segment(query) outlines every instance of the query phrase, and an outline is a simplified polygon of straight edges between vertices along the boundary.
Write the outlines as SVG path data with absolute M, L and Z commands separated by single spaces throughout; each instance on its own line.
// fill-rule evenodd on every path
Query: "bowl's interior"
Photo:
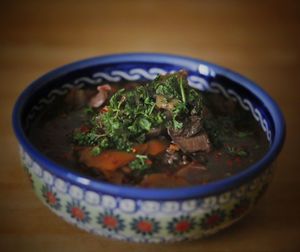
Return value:
M 248 173 L 245 177 L 241 173 L 237 175 L 225 180 L 230 184 L 230 179 L 234 182 L 234 178 L 245 179 L 251 175 L 252 176 L 275 158 L 282 144 L 284 135 L 284 122 L 281 114 L 277 106 L 274 102 L 266 93 L 253 83 L 241 76 L 226 69 L 201 61 L 185 58 L 173 56 L 146 54 L 131 54 L 127 55 L 121 55 L 102 57 L 84 61 L 65 66 L 47 74 L 36 81 L 23 92 L 16 105 L 14 115 L 14 125 L 17 136 L 22 144 L 26 141 L 26 145 L 30 145 L 29 141 L 26 137 L 26 131 L 30 127 L 31 123 L 39 112 L 46 108 L 48 104 L 55 102 L 56 97 L 64 95 L 74 86 L 98 85 L 104 82 L 118 82 L 123 80 L 130 81 L 142 81 L 154 79 L 158 74 L 162 74 L 183 69 L 187 70 L 189 75 L 188 79 L 190 85 L 204 91 L 210 92 L 219 93 L 229 98 L 237 100 L 244 109 L 250 111 L 255 119 L 259 122 L 270 143 L 270 149 L 265 158 L 242 173 Z M 29 147 L 34 151 L 34 146 Z M 76 174 L 73 176 L 80 176 Z
M 179 70 L 183 68 L 179 65 L 137 62 L 126 62 L 122 64 L 102 64 L 73 71 L 53 79 L 41 86 L 32 93 L 25 106 L 22 115 L 22 124 L 25 129 L 30 127 L 30 123 L 40 111 L 46 108 L 48 104 L 55 102 L 56 97 L 64 95 L 74 86 L 78 86 L 83 87 L 89 85 L 99 85 L 104 82 L 137 81 L 145 81 L 154 79 L 157 75 Z M 250 111 L 255 119 L 259 122 L 266 135 L 268 140 L 272 143 L 272 132 L 274 132 L 274 122 L 270 113 L 265 106 L 263 101 L 255 94 L 234 80 L 223 74 L 216 73 L 214 69 L 203 64 L 198 67 L 197 71 L 192 71 L 187 68 L 189 75 L 188 79 L 190 85 L 200 90 L 208 92 L 219 93 L 231 99 L 237 100 L 244 109 Z

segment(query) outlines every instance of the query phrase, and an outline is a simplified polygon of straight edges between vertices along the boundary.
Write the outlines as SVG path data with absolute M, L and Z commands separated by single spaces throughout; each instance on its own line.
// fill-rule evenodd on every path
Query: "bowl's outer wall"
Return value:
M 114 195 L 110 195 L 90 190 L 86 190 L 74 184 L 57 177 L 39 164 L 20 148 L 22 163 L 38 198 L 56 214 L 68 222 L 82 229 L 92 233 L 127 241 L 140 242 L 171 242 L 196 239 L 213 234 L 231 225 L 246 215 L 253 207 L 266 190 L 272 178 L 272 168 L 269 168 L 249 182 L 235 188 L 213 196 L 195 198 L 184 200 L 147 200 L 132 198 L 126 198 Z
M 157 54 L 124 54 L 95 58 L 71 64 L 50 72 L 31 84 L 20 96 L 15 106 L 13 116 L 13 126 L 20 145 L 22 161 L 31 180 L 34 189 L 39 198 L 52 210 L 64 219 L 90 232 L 129 241 L 146 242 L 165 242 L 199 238 L 216 232 L 232 224 L 246 214 L 253 206 L 265 190 L 270 181 L 272 170 L 268 167 L 278 154 L 283 144 L 285 133 L 285 125 L 283 117 L 276 103 L 260 88 L 249 80 L 227 69 L 202 61 L 183 57 Z M 153 79 L 157 74 L 178 70 L 183 68 L 188 71 L 190 84 L 198 89 L 221 93 L 226 96 L 237 100 L 245 109 L 249 110 L 261 125 L 271 143 L 268 153 L 259 161 L 245 170 L 228 178 L 199 186 L 171 189 L 145 189 L 114 185 L 93 180 L 79 173 L 73 172 L 55 163 L 44 156 L 31 144 L 26 135 L 26 130 L 33 118 L 59 95 L 63 95 L 74 86 L 97 85 L 106 81 L 114 81 L 127 80 L 136 81 Z

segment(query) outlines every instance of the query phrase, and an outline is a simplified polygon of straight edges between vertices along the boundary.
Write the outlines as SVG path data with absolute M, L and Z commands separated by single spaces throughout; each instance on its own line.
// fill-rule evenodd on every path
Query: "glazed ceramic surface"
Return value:
M 266 189 L 271 179 L 273 170 L 269 166 L 279 152 L 284 140 L 284 120 L 280 111 L 272 99 L 262 90 L 252 82 L 229 70 L 198 60 L 177 56 L 157 54 L 124 54 L 100 57 L 82 61 L 62 67 L 47 74 L 30 85 L 19 98 L 14 109 L 13 121 L 15 132 L 20 144 L 20 150 L 22 163 L 30 179 L 34 190 L 40 200 L 59 216 L 78 227 L 93 233 L 128 241 L 143 242 L 169 242 L 200 238 L 214 233 L 232 224 L 249 212 Z M 152 80 L 158 75 L 180 70 L 185 68 L 189 74 L 188 79 L 190 85 L 203 91 L 218 93 L 238 102 L 244 109 L 249 111 L 262 127 L 270 144 L 270 148 L 265 157 L 244 171 L 225 179 L 199 186 L 171 189 L 146 189 L 114 185 L 94 180 L 81 174 L 69 170 L 55 163 L 48 159 L 32 146 L 26 137 L 26 131 L 30 126 L 35 117 L 58 97 L 66 94 L 73 86 L 99 85 L 106 82 L 118 82 L 123 80 L 136 81 Z

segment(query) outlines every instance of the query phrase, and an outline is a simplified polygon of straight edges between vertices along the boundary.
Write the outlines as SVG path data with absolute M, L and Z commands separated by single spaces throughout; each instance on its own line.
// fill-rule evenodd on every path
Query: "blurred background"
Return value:
M 152 251 L 156 249 L 169 251 L 300 251 L 300 174 L 297 156 L 299 151 L 299 115 L 300 101 L 299 96 L 300 74 L 300 1 L 220 1 L 216 0 L 206 1 L 157 1 L 135 0 L 114 1 L 110 0 L 98 1 L 30 1 L 12 1 L 1 1 L 0 29 L 0 74 L 1 78 L 0 91 L 0 166 L 2 170 L 0 178 L 0 251 L 100 251 Z M 279 104 L 285 115 L 287 123 L 287 138 L 285 146 L 277 161 L 278 169 L 271 188 L 254 211 L 241 223 L 224 232 L 206 240 L 174 245 L 138 245 L 109 240 L 87 234 L 65 223 L 45 208 L 35 197 L 31 190 L 18 161 L 17 144 L 11 129 L 11 115 L 12 107 L 18 95 L 30 82 L 51 69 L 76 60 L 94 56 L 122 52 L 160 52 L 184 55 L 202 59 L 230 68 L 252 79 L 267 91 Z

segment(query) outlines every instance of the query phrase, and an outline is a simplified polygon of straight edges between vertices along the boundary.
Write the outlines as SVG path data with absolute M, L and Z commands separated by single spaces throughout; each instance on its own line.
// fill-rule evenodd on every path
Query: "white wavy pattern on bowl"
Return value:
M 27 118 L 26 127 L 27 128 L 38 112 L 42 110 L 45 106 L 53 102 L 57 96 L 61 96 L 66 94 L 71 89 L 75 86 L 82 87 L 88 84 L 93 85 L 99 85 L 105 81 L 114 82 L 118 82 L 124 79 L 128 81 L 136 81 L 144 78 L 148 80 L 152 80 L 156 78 L 158 74 L 166 74 L 168 72 L 160 68 L 151 68 L 147 70 L 140 68 L 134 68 L 127 72 L 119 70 L 114 70 L 109 74 L 102 72 L 96 72 L 90 77 L 84 76 L 74 80 L 73 84 L 67 83 L 63 85 L 58 89 L 51 90 L 48 95 L 40 100 L 35 106 L 33 106 Z M 206 79 L 196 75 L 189 75 L 188 78 L 189 85 L 203 91 L 223 94 L 227 98 L 233 99 L 238 102 L 244 110 L 250 111 L 253 117 L 260 123 L 261 127 L 266 134 L 268 141 L 271 142 L 272 137 L 272 133 L 266 119 L 262 115 L 258 108 L 254 106 L 250 100 L 242 97 L 232 89 L 225 89 L 221 84 L 214 82 L 209 83 Z M 198 71 L 200 75 L 211 76 L 215 76 L 215 72 L 205 65 L 201 64 L 198 67 Z M 170 71 L 171 73 L 176 71 Z

